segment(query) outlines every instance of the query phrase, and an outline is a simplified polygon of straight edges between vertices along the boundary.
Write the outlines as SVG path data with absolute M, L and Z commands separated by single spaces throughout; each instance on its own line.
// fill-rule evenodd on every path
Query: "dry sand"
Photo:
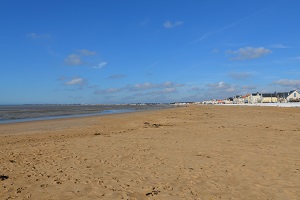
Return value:
M 300 199 L 300 108 L 203 106 L 187 107 L 143 112 L 81 118 L 54 120 L 0 125 L 0 199 L 146 199 L 285 199 Z

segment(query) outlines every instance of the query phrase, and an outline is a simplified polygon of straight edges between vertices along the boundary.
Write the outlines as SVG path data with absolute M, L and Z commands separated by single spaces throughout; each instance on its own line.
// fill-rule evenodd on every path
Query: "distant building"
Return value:
M 293 90 L 289 92 L 285 92 L 263 93 L 258 93 L 260 92 L 250 94 L 242 95 L 236 95 L 233 97 L 229 97 L 226 99 L 222 100 L 218 100 L 214 99 L 207 101 L 203 101 L 202 104 L 249 104 L 270 103 L 275 103 L 300 102 L 300 94 L 297 90 Z
M 249 94 L 247 94 L 241 97 L 244 103 L 247 104 L 250 102 L 250 96 L 252 95 Z
M 235 95 L 233 98 L 233 104 L 243 104 L 244 102 L 243 97 L 242 99 L 242 95 Z
M 275 94 L 277 94 L 277 96 L 278 102 L 282 103 L 286 103 L 287 102 L 287 98 L 290 94 L 290 92 L 280 92 Z
M 225 104 L 232 104 L 233 102 L 233 97 L 227 97 L 229 98 L 225 99 Z
M 262 95 L 258 92 L 256 93 L 254 93 L 250 95 L 249 99 L 249 103 L 254 104 L 261 103 L 262 101 Z
M 278 102 L 284 103 L 289 102 L 299 102 L 300 98 L 300 95 L 298 91 L 297 90 L 293 90 L 289 92 L 280 92 L 275 94 L 277 94 Z
M 299 102 L 300 100 L 300 93 L 296 90 L 292 90 L 294 91 L 290 91 L 290 93 L 288 97 L 286 98 L 288 102 Z
M 262 96 L 262 103 L 277 103 L 278 101 L 276 93 L 263 93 Z

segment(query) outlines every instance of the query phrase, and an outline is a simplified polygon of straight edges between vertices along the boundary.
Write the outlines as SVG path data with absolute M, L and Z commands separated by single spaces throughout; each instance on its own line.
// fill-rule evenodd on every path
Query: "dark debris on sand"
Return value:
M 0 175 L 0 180 L 3 181 L 9 178 L 8 176 L 4 175 Z
M 154 187 L 152 191 L 153 192 L 146 193 L 146 196 L 150 196 L 151 194 L 151 196 L 158 195 L 158 194 L 160 191 L 155 189 Z

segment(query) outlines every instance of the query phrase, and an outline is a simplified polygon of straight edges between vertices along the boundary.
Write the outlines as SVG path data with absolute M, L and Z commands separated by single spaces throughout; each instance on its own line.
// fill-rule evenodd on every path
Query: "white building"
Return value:
M 294 91 L 290 91 L 290 93 L 288 97 L 287 96 L 287 101 L 290 102 L 296 101 L 300 101 L 300 93 L 296 90 L 292 90 Z
M 262 95 L 261 94 L 257 92 L 258 93 L 255 93 L 251 94 L 249 100 L 250 98 L 249 103 L 252 104 L 261 103 L 262 101 Z

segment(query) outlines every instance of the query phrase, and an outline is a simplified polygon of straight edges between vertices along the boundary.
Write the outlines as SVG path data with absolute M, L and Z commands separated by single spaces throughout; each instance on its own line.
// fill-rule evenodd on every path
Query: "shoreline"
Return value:
M 135 112 L 142 112 L 139 110 L 104 110 L 98 113 L 77 114 L 62 115 L 54 116 L 49 116 L 30 118 L 12 119 L 10 119 L 0 120 L 0 125 L 3 124 L 10 124 L 26 122 L 41 121 L 53 120 L 58 119 L 63 119 L 76 118 L 80 118 L 94 116 L 98 116 L 114 114 L 128 113 Z
M 51 105 L 49 108 L 49 105 L 18 105 L 16 106 L 4 106 L 0 107 L 0 124 L 16 123 L 34 121 L 38 121 L 58 119 L 69 118 L 85 117 L 92 116 L 99 116 L 109 114 L 136 112 L 151 110 L 156 110 L 168 108 L 172 106 L 152 105 L 126 105 L 128 106 L 120 105 L 67 105 L 57 105 L 59 106 Z
M 47 133 L 51 134 L 57 130 L 60 132 L 68 129 L 72 129 L 78 127 L 82 128 L 86 128 L 86 126 L 101 125 L 102 121 L 108 122 L 107 120 L 121 119 L 125 117 L 137 116 L 146 114 L 150 114 L 153 112 L 171 109 L 175 108 L 162 108 L 164 109 L 152 110 L 137 110 L 133 112 L 124 112 L 108 114 L 94 115 L 83 116 L 73 117 L 60 118 L 48 119 L 36 120 L 20 122 L 12 123 L 8 123 L 0 124 L 0 136 L 19 135 L 34 134 Z
M 299 158 L 300 152 L 299 142 L 300 138 L 299 118 L 300 112 L 298 108 L 257 107 L 199 106 L 190 106 L 175 108 L 98 116 L 7 124 L 0 125 L 0 174 L 3 178 L 0 182 L 0 197 L 4 199 L 10 198 L 25 199 L 166 199 L 300 199 L 300 162 Z

